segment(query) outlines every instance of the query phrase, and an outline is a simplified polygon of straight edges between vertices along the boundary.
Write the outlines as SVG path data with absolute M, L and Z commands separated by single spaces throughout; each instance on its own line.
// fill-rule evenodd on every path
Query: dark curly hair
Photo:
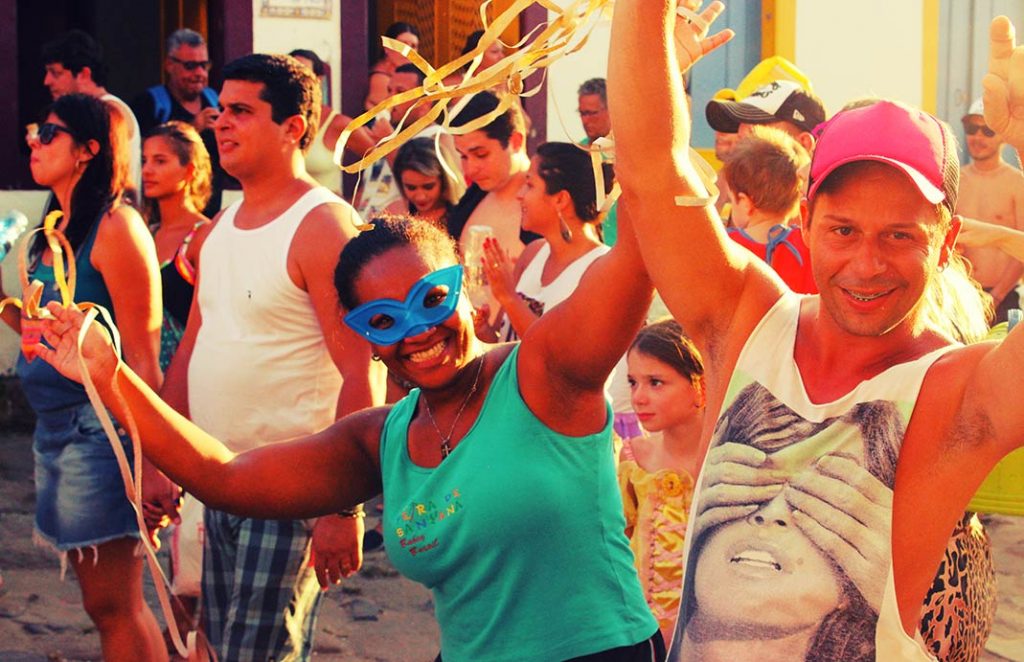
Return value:
M 355 293 L 355 284 L 364 268 L 374 259 L 394 249 L 406 247 L 413 247 L 423 254 L 458 263 L 457 247 L 451 236 L 430 222 L 412 217 L 395 215 L 391 216 L 378 216 L 371 219 L 373 229 L 361 233 L 349 241 L 341 252 L 335 271 L 334 280 L 340 303 L 347 310 L 351 310 L 361 304 Z

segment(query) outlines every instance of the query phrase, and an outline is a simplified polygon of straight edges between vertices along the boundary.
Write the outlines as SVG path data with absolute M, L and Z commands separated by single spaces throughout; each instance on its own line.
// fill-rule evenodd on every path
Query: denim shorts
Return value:
M 61 552 L 94 545 L 125 537 L 139 537 L 134 511 L 127 498 L 114 452 L 91 405 L 87 403 L 59 410 L 39 413 L 34 438 L 36 502 L 35 527 L 37 535 Z M 133 456 L 130 441 L 121 440 L 130 464 Z

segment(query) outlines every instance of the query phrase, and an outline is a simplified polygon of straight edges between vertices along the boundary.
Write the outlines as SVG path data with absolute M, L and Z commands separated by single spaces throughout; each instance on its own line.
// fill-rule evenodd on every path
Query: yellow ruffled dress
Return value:
M 651 474 L 639 466 L 635 459 L 630 441 L 624 441 L 618 468 L 618 480 L 623 499 L 627 528 L 632 527 L 630 543 L 639 577 L 648 604 L 657 621 L 666 643 L 670 641 L 679 609 L 683 573 L 682 564 L 685 533 L 694 490 L 694 481 L 687 471 L 663 469 Z

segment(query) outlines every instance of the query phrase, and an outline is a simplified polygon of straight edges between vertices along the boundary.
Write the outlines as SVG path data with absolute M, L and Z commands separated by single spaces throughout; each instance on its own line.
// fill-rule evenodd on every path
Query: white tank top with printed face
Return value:
M 901 444 L 925 375 L 934 361 L 951 348 L 944 348 L 911 362 L 892 366 L 831 403 L 812 403 L 806 392 L 793 355 L 801 297 L 787 292 L 759 324 L 743 348 L 719 414 L 693 502 L 686 540 L 683 595 L 670 660 L 800 660 L 830 662 L 850 660 L 932 660 L 919 639 L 906 636 L 898 613 L 891 561 L 892 492 Z M 808 494 L 811 485 L 829 495 L 828 501 Z

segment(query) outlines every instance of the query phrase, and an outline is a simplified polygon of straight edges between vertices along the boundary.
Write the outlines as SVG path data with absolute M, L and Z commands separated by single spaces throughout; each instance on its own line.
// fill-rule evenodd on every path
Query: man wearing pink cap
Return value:
M 983 99 L 976 99 L 962 119 L 967 149 L 972 161 L 961 169 L 960 192 L 956 212 L 962 216 L 1024 231 L 1024 176 L 1019 169 L 1005 162 L 1002 157 L 1003 139 L 985 123 Z M 973 266 L 972 276 L 991 294 L 996 310 L 996 322 L 1006 321 L 1009 309 L 1020 307 L 1020 299 L 1016 289 L 1024 271 L 1024 264 L 993 247 L 973 247 L 960 249 Z
M 699 452 L 704 459 L 687 529 L 684 586 L 670 660 L 928 660 L 975 653 L 988 632 L 973 610 L 986 599 L 975 585 L 954 584 L 936 572 L 972 493 L 998 459 L 1024 442 L 1024 417 L 1016 400 L 1024 354 L 1024 336 L 1012 335 L 1000 345 L 959 346 L 950 336 L 972 337 L 939 321 L 962 265 L 953 247 L 961 223 L 954 215 L 959 171 L 954 140 L 949 128 L 925 112 L 887 101 L 838 114 L 822 128 L 811 166 L 808 197 L 801 214 L 819 296 L 791 293 L 762 262 L 729 241 L 716 217 L 707 188 L 686 154 L 691 130 L 677 64 L 700 58 L 703 43 L 677 21 L 672 3 L 620 0 L 615 4 L 609 72 L 609 102 L 616 130 L 616 169 L 631 210 L 646 266 L 664 300 L 706 357 L 707 421 Z M 922 605 L 929 590 L 938 591 L 946 613 L 930 612 L 922 624 Z M 642 98 L 648 111 L 636 122 L 629 108 Z M 716 1 L 695 24 L 712 20 L 723 8 Z M 967 555 L 961 560 L 969 572 L 980 560 Z M 953 638 L 935 635 L 948 626 Z

